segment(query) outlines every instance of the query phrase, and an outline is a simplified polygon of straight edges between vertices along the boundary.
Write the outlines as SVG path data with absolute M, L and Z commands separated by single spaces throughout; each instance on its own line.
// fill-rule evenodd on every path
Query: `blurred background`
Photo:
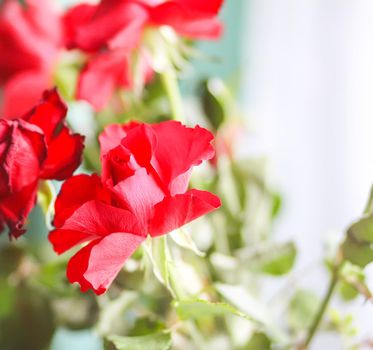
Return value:
M 325 286 L 327 278 L 325 272 L 317 265 L 330 240 L 339 239 L 346 227 L 361 215 L 373 183 L 373 3 L 368 0 L 280 0 L 250 0 L 246 1 L 227 1 L 223 14 L 227 29 L 225 40 L 218 44 L 210 43 L 202 45 L 204 50 L 221 58 L 220 65 L 209 66 L 203 70 L 218 75 L 239 86 L 240 105 L 250 121 L 253 140 L 244 145 L 244 152 L 260 152 L 270 159 L 272 180 L 283 198 L 283 207 L 274 227 L 275 238 L 295 238 L 299 250 L 297 271 L 311 270 L 304 282 L 305 286 Z M 348 308 L 358 317 L 362 334 L 370 335 L 373 318 L 373 306 L 360 299 Z M 314 344 L 315 349 L 340 348 L 337 338 L 323 335 Z M 368 285 L 373 285 L 373 268 L 368 266 Z
M 241 109 L 247 117 L 251 138 L 241 143 L 242 154 L 264 154 L 270 161 L 269 171 L 274 188 L 281 194 L 283 201 L 282 210 L 275 224 L 273 235 L 276 240 L 295 239 L 299 252 L 294 275 L 306 275 L 302 285 L 315 289 L 321 296 L 327 283 L 327 275 L 320 263 L 330 242 L 340 239 L 345 228 L 362 213 L 373 180 L 373 3 L 369 0 L 227 0 L 221 16 L 227 30 L 222 41 L 197 44 L 206 57 L 195 62 L 194 76 L 199 79 L 204 76 L 219 76 L 236 89 Z M 53 341 L 52 350 L 101 350 L 101 342 L 92 332 L 59 330 Z M 351 311 L 358 320 L 358 327 L 362 338 L 370 336 L 373 319 L 373 306 L 360 298 L 352 303 L 341 306 L 344 310 Z M 322 334 L 318 336 L 311 349 L 342 349 L 338 336 Z M 373 265 L 368 268 L 368 285 L 373 286 Z M 60 0 L 61 7 L 77 1 Z M 273 280 L 268 279 L 268 287 L 274 286 Z M 187 92 L 190 83 L 186 82 L 184 88 Z
M 242 30 L 241 66 L 244 73 L 241 88 L 241 104 L 255 125 L 259 143 L 271 161 L 274 180 L 283 196 L 283 209 L 275 226 L 275 234 L 281 237 L 295 237 L 300 251 L 298 269 L 305 268 L 320 260 L 324 243 L 335 235 L 339 236 L 347 226 L 361 214 L 373 182 L 373 63 L 373 5 L 372 1 L 324 0 L 297 1 L 291 0 L 249 0 L 243 6 L 245 18 Z M 370 334 L 373 317 L 373 307 L 360 300 L 351 306 L 358 318 L 363 333 Z M 304 283 L 313 286 L 325 286 L 325 275 L 316 269 Z M 323 338 L 314 344 L 315 349 L 340 348 L 336 339 Z M 370 280 L 368 284 L 372 285 L 373 270 L 370 266 Z
M 295 238 L 299 250 L 297 271 L 311 270 L 304 282 L 306 286 L 320 286 L 320 295 L 327 278 L 324 270 L 318 265 L 328 241 L 340 236 L 347 225 L 360 215 L 367 199 L 373 180 L 373 5 L 371 0 L 227 0 L 221 16 L 226 28 L 225 36 L 221 42 L 211 42 L 199 44 L 201 51 L 214 60 L 198 61 L 195 65 L 195 77 L 219 76 L 237 88 L 242 109 L 249 119 L 253 139 L 242 145 L 243 153 L 258 152 L 270 158 L 272 180 L 283 198 L 283 208 L 274 228 L 274 235 L 279 238 Z M 53 350 L 95 348 L 100 349 L 93 335 L 82 333 L 67 334 L 59 332 L 55 340 Z M 349 307 L 358 318 L 362 334 L 369 335 L 373 318 L 373 307 L 359 299 Z M 324 335 L 318 337 L 313 349 L 339 348 L 338 338 Z M 373 267 L 369 278 L 368 284 L 372 285 Z M 65 5 L 74 1 L 61 1 Z

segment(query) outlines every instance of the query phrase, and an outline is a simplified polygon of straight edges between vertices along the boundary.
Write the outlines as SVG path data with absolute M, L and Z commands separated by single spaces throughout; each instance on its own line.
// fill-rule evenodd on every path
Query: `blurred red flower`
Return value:
M 153 125 L 137 123 L 108 126 L 100 136 L 102 167 L 102 176 L 77 175 L 71 178 L 64 183 L 55 204 L 55 230 L 51 232 L 49 238 L 56 252 L 60 254 L 81 243 L 89 243 L 70 259 L 67 269 L 67 275 L 70 283 L 79 282 L 82 292 L 92 288 L 97 295 L 106 291 L 126 261 L 146 238 L 148 234 L 153 237 L 166 234 L 203 215 L 212 211 L 221 205 L 220 199 L 211 193 L 194 189 L 188 190 L 192 168 L 200 163 L 213 157 L 214 151 L 212 145 L 213 135 L 202 127 L 189 128 L 174 120 Z
M 216 17 L 224 0 L 211 0 L 207 1 L 195 0 L 172 0 L 168 1 L 142 0 L 102 0 L 98 5 L 81 4 L 74 7 L 67 12 L 64 19 L 66 46 L 71 49 L 77 48 L 91 55 L 89 61 L 81 73 L 77 91 L 77 98 L 87 100 L 98 110 L 103 108 L 117 88 L 131 88 L 132 84 L 131 60 L 130 55 L 132 50 L 139 47 L 145 28 L 169 26 L 182 36 L 194 39 L 214 39 L 219 38 L 222 32 L 222 25 Z M 151 68 L 146 58 L 141 51 L 139 55 L 142 61 L 144 80 L 149 79 Z M 103 83 L 102 76 L 106 76 Z
M 39 179 L 50 179 L 63 180 L 69 177 L 80 164 L 84 138 L 80 135 L 71 133 L 65 123 L 67 109 L 55 89 L 45 92 L 40 103 L 22 118 L 12 120 L 0 119 L 0 225 L 6 223 L 10 230 L 10 237 L 18 237 L 24 233 L 23 224 L 35 203 Z
M 52 87 L 52 72 L 59 51 L 63 44 L 62 31 L 62 21 L 52 7 L 52 2 L 45 0 L 26 0 L 23 6 L 16 0 L 6 0 L 0 6 L 0 85 L 4 88 L 1 116 L 8 118 L 13 118 L 23 114 L 37 103 L 43 91 L 48 88 Z

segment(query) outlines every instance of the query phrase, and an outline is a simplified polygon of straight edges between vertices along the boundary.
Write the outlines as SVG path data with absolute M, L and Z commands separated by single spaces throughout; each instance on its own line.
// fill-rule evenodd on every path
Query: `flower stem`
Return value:
M 323 318 L 334 292 L 339 279 L 339 271 L 342 263 L 339 263 L 334 266 L 328 288 L 317 313 L 310 327 L 305 341 L 301 349 L 307 349 L 311 343 L 313 339 L 319 328 L 321 322 Z
M 171 67 L 161 74 L 161 79 L 170 104 L 171 114 L 173 119 L 179 121 L 183 120 L 183 116 L 182 99 L 177 78 L 176 72 Z

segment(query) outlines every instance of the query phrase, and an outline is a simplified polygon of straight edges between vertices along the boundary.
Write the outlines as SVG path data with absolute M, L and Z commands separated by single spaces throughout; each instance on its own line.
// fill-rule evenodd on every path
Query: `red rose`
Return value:
M 89 54 L 89 61 L 80 76 L 77 92 L 77 98 L 87 100 L 98 110 L 103 108 L 117 88 L 132 88 L 132 78 L 130 53 L 140 45 L 143 33 L 146 28 L 168 25 L 181 35 L 196 39 L 215 39 L 221 36 L 222 26 L 216 17 L 224 0 L 203 1 L 197 0 L 174 0 L 163 2 L 151 0 L 102 0 L 98 5 L 81 4 L 74 7 L 67 12 L 64 19 L 66 46 L 71 49 L 77 48 Z M 144 52 L 140 51 L 140 58 L 143 62 L 143 72 L 145 81 L 149 80 L 150 65 Z M 106 78 L 106 82 L 102 83 L 103 74 Z
M 18 237 L 25 232 L 22 227 L 26 218 L 35 204 L 39 179 L 52 179 L 63 180 L 70 176 L 80 163 L 83 146 L 83 137 L 77 134 L 72 134 L 64 122 L 67 110 L 64 104 L 55 90 L 44 92 L 42 101 L 32 110 L 22 118 L 13 120 L 0 119 L 0 156 L 1 160 L 0 173 L 0 222 L 8 225 L 11 237 Z
M 97 295 L 105 292 L 112 282 L 125 262 L 145 239 L 148 234 L 153 237 L 165 234 L 221 206 L 219 198 L 208 192 L 194 189 L 188 190 L 189 181 L 193 167 L 214 156 L 214 151 L 211 145 L 213 137 L 210 132 L 200 127 L 188 128 L 175 120 L 152 125 L 136 123 L 108 126 L 100 136 L 102 168 L 102 177 L 83 175 L 75 176 L 65 182 L 55 204 L 55 230 L 51 232 L 49 238 L 56 252 L 60 254 L 81 243 L 89 243 L 70 260 L 67 270 L 67 276 L 71 283 L 79 282 L 82 292 L 92 288 Z
M 1 115 L 8 118 L 18 117 L 31 108 L 38 100 L 44 90 L 52 86 L 52 72 L 59 50 L 62 45 L 62 23 L 60 19 L 51 7 L 52 2 L 45 0 L 26 0 L 25 5 L 21 5 L 18 0 L 6 0 L 0 7 L 0 83 L 4 89 L 4 97 Z

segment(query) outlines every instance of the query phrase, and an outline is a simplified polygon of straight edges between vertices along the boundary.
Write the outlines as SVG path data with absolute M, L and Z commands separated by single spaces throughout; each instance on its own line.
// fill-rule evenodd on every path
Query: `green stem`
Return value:
M 315 335 L 319 328 L 321 322 L 323 318 L 334 292 L 339 279 L 339 271 L 342 264 L 338 264 L 334 266 L 328 288 L 318 311 L 310 327 L 305 341 L 301 349 L 307 349 L 311 343 Z
M 167 95 L 170 104 L 171 114 L 173 119 L 179 121 L 183 120 L 183 114 L 182 99 L 176 73 L 171 67 L 161 74 L 161 79 Z

